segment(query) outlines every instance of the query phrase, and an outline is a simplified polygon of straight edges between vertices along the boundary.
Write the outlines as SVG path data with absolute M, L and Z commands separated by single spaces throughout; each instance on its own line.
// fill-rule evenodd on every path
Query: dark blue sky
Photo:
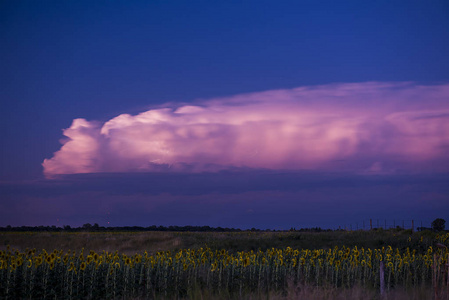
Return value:
M 419 85 L 448 84 L 449 78 L 449 1 L 195 1 L 0 1 L 0 103 L 3 116 L 0 120 L 0 138 L 2 145 L 0 152 L 0 206 L 5 215 L 0 218 L 0 226 L 54 224 L 57 217 L 72 225 L 95 221 L 108 210 L 116 211 L 119 224 L 145 224 L 146 216 L 136 216 L 140 204 L 133 207 L 132 196 L 139 203 L 152 203 L 154 218 L 148 225 L 188 225 L 251 226 L 248 216 L 230 213 L 220 217 L 220 211 L 233 211 L 233 207 L 243 206 L 242 211 L 257 211 L 253 207 L 262 206 L 263 213 L 254 219 L 254 226 L 263 228 L 295 226 L 293 217 L 282 216 L 296 206 L 294 199 L 307 197 L 296 189 L 298 178 L 288 173 L 281 179 L 275 174 L 260 178 L 246 187 L 244 178 L 254 176 L 251 170 L 237 176 L 240 180 L 236 182 L 219 173 L 210 176 L 225 184 L 206 188 L 183 172 L 182 179 L 195 181 L 191 188 L 187 185 L 177 192 L 174 176 L 165 175 L 156 181 L 167 188 L 157 193 L 158 199 L 152 201 L 155 192 L 142 191 L 140 187 L 153 184 L 155 174 L 136 181 L 140 184 L 131 195 L 118 191 L 128 189 L 134 174 L 119 173 L 119 180 L 97 175 L 88 178 L 103 187 L 102 191 L 93 191 L 84 184 L 76 185 L 71 176 L 55 181 L 43 178 L 42 162 L 61 148 L 62 129 L 69 128 L 76 117 L 104 122 L 124 113 L 134 114 L 165 105 L 179 107 L 181 103 L 197 103 L 208 99 L 264 91 L 338 83 L 389 82 L 413 82 Z M 426 176 L 431 176 L 418 192 L 414 190 L 415 204 L 403 214 L 402 218 L 430 219 L 449 215 L 449 193 L 439 178 L 447 179 L 447 173 L 433 174 L 432 169 L 426 168 Z M 378 189 L 372 188 L 369 201 L 359 203 L 355 208 L 332 218 L 327 226 L 335 226 L 341 219 L 357 221 L 359 212 L 366 212 L 363 218 L 369 218 L 370 203 L 388 198 L 409 205 L 409 200 L 399 198 L 409 194 L 408 189 L 422 173 L 409 174 L 410 183 L 403 177 L 398 181 L 386 178 L 388 189 L 382 183 L 383 177 L 377 179 Z M 332 211 L 326 205 L 348 197 L 347 190 L 331 186 L 317 173 L 315 180 L 316 191 L 307 195 L 315 198 L 301 203 L 305 210 L 316 211 L 320 207 L 329 215 Z M 63 203 L 59 211 L 39 215 L 23 208 L 34 202 L 44 206 L 52 201 Z M 363 196 L 365 178 L 353 174 L 349 177 L 356 183 L 350 193 Z M 99 192 L 102 196 L 101 204 L 92 200 L 93 214 L 88 216 L 80 197 L 93 200 Z M 273 209 L 270 193 L 277 193 L 276 204 L 285 203 L 285 209 Z M 249 193 L 255 203 L 246 206 L 240 201 Z M 187 208 L 199 207 L 202 200 L 207 202 L 197 215 Z M 211 198 L 211 194 L 224 198 L 219 206 Z M 436 209 L 434 214 L 422 211 L 434 205 Z M 266 182 L 285 182 L 266 187 Z M 46 193 L 35 193 L 35 188 L 44 189 Z M 448 155 L 437 158 L 447 163 Z M 383 218 L 383 212 L 374 210 L 378 217 Z M 115 192 L 106 192 L 112 185 Z M 130 211 L 120 216 L 119 211 Z

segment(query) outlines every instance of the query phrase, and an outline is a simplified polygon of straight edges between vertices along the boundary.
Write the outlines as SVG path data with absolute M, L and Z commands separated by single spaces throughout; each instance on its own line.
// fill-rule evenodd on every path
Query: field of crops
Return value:
M 212 249 L 206 246 L 195 249 L 183 249 L 176 251 L 161 251 L 151 254 L 147 252 L 137 253 L 132 255 L 115 252 L 84 250 L 55 250 L 51 251 L 31 249 L 18 250 L 8 247 L 0 252 L 0 298 L 11 299 L 27 298 L 36 299 L 103 299 L 126 298 L 136 299 L 145 298 L 191 298 L 194 291 L 207 289 L 212 295 L 221 295 L 225 298 L 242 298 L 250 294 L 267 295 L 272 291 L 282 293 L 286 291 L 289 285 L 303 285 L 320 287 L 350 288 L 355 286 L 377 291 L 380 285 L 380 265 L 384 264 L 384 276 L 386 292 L 400 286 L 404 290 L 435 285 L 447 294 L 448 276 L 446 272 L 449 255 L 448 249 L 442 246 L 449 244 L 449 234 L 435 236 L 435 246 L 415 249 L 408 247 L 394 248 L 390 246 L 372 248 L 337 246 L 326 249 L 294 249 L 290 247 L 233 252 L 225 249 Z

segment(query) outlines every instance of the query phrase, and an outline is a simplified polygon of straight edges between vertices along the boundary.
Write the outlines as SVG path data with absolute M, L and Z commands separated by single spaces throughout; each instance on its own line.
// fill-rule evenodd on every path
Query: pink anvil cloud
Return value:
M 122 114 L 104 123 L 75 119 L 70 127 L 62 132 L 67 138 L 52 158 L 43 160 L 44 174 L 50 178 L 58 174 L 110 172 L 165 171 L 199 172 L 236 168 L 342 171 L 370 174 L 388 173 L 401 171 L 414 172 L 449 172 L 449 84 L 423 86 L 411 83 L 366 82 L 368 83 L 336 84 L 243 94 L 225 98 L 211 99 L 177 107 L 151 109 L 136 115 Z

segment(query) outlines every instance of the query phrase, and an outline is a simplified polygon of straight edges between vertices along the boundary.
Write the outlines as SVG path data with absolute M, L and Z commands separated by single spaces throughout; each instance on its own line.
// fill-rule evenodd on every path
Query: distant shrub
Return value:
M 441 218 L 436 218 L 431 224 L 432 229 L 435 231 L 443 231 L 445 228 L 445 220 Z

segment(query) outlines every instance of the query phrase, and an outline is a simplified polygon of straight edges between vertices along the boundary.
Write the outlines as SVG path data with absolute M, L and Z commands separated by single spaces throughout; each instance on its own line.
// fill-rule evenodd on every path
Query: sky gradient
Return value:
M 198 225 L 249 228 L 336 227 L 374 219 L 403 220 L 423 220 L 427 226 L 437 217 L 449 219 L 449 49 L 449 4 L 445 1 L 378 1 L 374 3 L 319 1 L 227 1 L 223 3 L 204 1 L 71 1 L 1 1 L 0 8 L 0 100 L 4 117 L 0 119 L 0 225 L 81 225 L 88 222 L 103 225 Z

